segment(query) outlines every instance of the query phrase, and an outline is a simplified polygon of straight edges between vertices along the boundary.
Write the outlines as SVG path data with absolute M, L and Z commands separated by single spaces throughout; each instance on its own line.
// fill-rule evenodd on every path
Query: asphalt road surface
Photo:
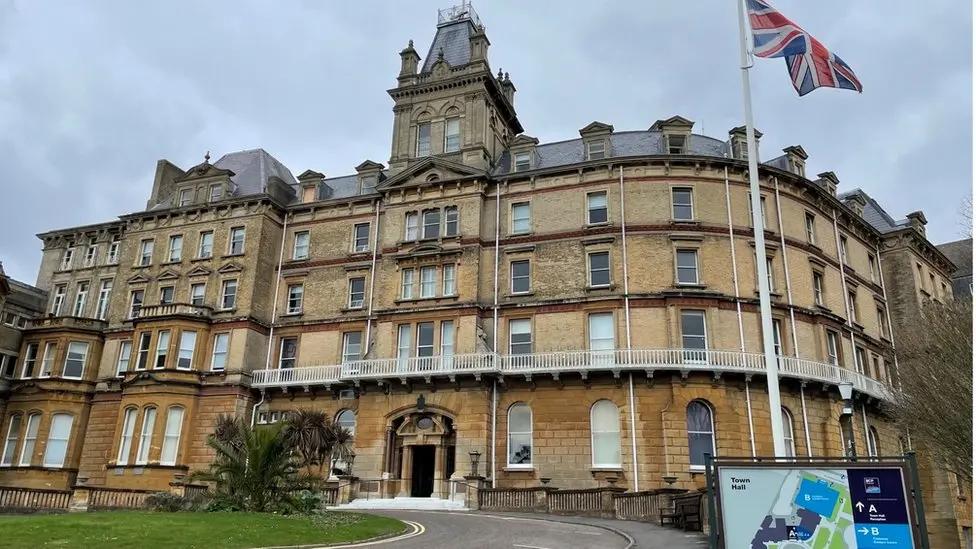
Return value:
M 416 511 L 370 511 L 368 512 L 421 524 L 425 530 L 422 534 L 409 538 L 376 545 L 377 548 L 416 549 L 595 549 L 625 549 L 630 542 L 620 535 L 598 527 L 576 524 L 560 523 L 530 518 L 499 516 L 462 512 Z

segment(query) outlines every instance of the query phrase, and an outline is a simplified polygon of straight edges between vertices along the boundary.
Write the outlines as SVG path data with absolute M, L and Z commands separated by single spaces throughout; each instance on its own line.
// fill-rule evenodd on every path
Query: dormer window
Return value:
M 375 192 L 375 190 L 377 179 L 375 175 L 367 175 L 361 177 L 360 184 L 360 194 L 367 194 Z
M 790 170 L 791 172 L 805 178 L 805 172 L 803 164 L 799 161 L 795 159 L 791 159 L 790 164 Z
M 686 138 L 684 135 L 676 134 L 669 134 L 666 136 L 667 142 L 667 149 L 669 154 L 676 154 L 674 155 L 686 154 Z
M 417 128 L 417 143 L 416 154 L 417 158 L 431 155 L 430 145 L 431 133 L 431 123 L 420 123 Z
M 744 142 L 737 143 L 738 149 L 737 158 L 745 160 L 748 160 L 749 156 L 748 155 L 748 143 Z
M 193 197 L 193 189 L 182 189 L 179 194 L 179 206 L 182 207 L 186 206 L 192 203 Z
M 605 145 L 605 141 L 601 139 L 599 140 L 589 141 L 587 144 L 587 160 L 593 160 L 602 159 L 606 157 Z
M 522 171 L 526 171 L 531 169 L 531 154 L 527 151 L 522 151 L 514 154 L 514 171 L 518 172 Z
M 209 192 L 209 200 L 211 202 L 220 200 L 222 197 L 222 187 L 219 183 L 210 185 Z
M 448 118 L 445 122 L 444 152 L 449 153 L 458 152 L 460 149 L 460 118 Z

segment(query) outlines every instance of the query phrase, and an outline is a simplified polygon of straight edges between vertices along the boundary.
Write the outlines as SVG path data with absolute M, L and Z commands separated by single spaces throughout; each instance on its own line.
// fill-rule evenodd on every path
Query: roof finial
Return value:
M 414 43 L 412 39 L 411 38 L 408 42 L 408 49 L 410 49 L 414 48 Z
M 497 77 L 500 81 L 503 77 L 503 73 L 501 68 L 500 67 L 498 73 Z
M 438 59 L 444 59 L 444 51 L 442 47 L 441 47 L 438 52 Z
M 506 71 L 504 74 L 504 77 L 505 81 L 509 81 L 510 80 L 508 71 L 507 73 Z
M 208 149 L 205 155 L 205 162 L 209 162 L 210 158 L 210 153 Z

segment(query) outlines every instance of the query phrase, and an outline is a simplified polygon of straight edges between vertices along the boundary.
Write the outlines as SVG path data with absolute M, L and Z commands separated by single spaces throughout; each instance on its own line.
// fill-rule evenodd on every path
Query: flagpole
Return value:
M 758 172 L 758 156 L 754 130 L 749 72 L 749 54 L 747 48 L 747 31 L 743 0 L 736 0 L 738 5 L 739 33 L 742 80 L 752 211 L 752 221 L 754 230 L 762 332 L 774 453 L 774 457 L 786 456 L 778 374 L 778 359 L 775 352 L 770 292 L 765 252 L 765 242 Z

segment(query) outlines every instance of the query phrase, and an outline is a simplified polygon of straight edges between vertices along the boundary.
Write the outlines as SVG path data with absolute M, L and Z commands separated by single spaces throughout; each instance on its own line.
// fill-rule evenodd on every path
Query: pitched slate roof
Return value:
M 443 51 L 443 58 L 452 68 L 464 65 L 470 62 L 470 46 L 469 37 L 475 30 L 474 25 L 470 19 L 465 18 L 438 26 L 435 36 L 421 69 L 421 74 L 428 73 L 432 70 L 433 65 L 438 59 L 441 51 Z
M 214 163 L 215 167 L 232 171 L 236 174 L 230 178 L 234 186 L 234 196 L 241 196 L 264 193 L 268 178 L 274 176 L 278 177 L 297 191 L 298 187 L 298 182 L 289 169 L 263 149 L 258 148 L 225 154 Z
M 953 294 L 957 296 L 966 295 L 970 295 L 969 287 L 972 283 L 973 273 L 973 238 L 965 239 L 938 245 L 937 248 L 950 259 L 956 268 L 952 275 Z
M 897 221 L 893 218 L 872 198 L 859 188 L 837 194 L 837 198 L 842 201 L 855 195 L 860 195 L 865 201 L 864 211 L 862 217 L 866 221 L 882 234 L 887 233 L 902 229 L 910 225 L 907 218 Z

